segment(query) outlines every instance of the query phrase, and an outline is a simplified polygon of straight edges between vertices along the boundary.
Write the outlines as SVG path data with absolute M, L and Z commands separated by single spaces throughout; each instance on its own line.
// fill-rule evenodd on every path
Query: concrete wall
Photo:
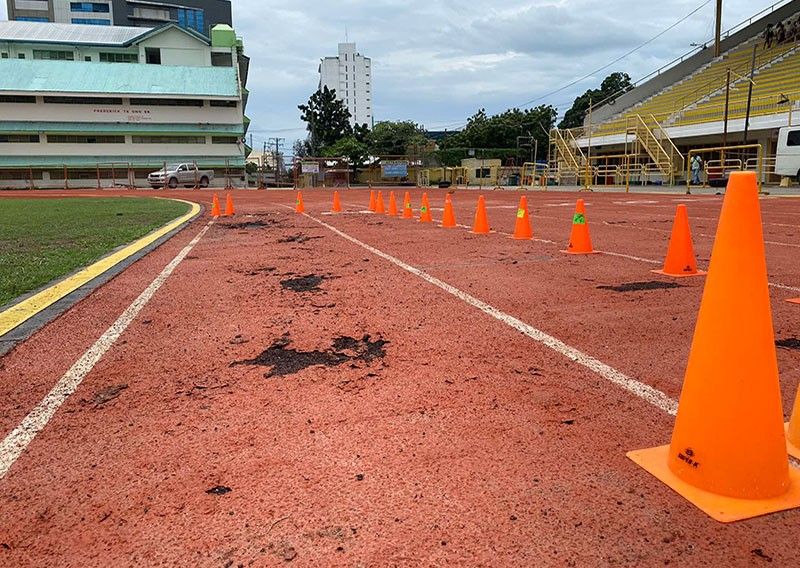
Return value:
M 597 124 L 619 113 L 652 96 L 671 85 L 690 75 L 702 66 L 711 62 L 714 58 L 714 46 L 712 41 L 707 48 L 682 62 L 670 68 L 617 99 L 613 105 L 606 105 L 593 111 L 593 122 Z M 800 0 L 794 0 L 770 14 L 739 31 L 723 41 L 721 47 L 723 53 L 743 43 L 751 38 L 762 34 L 768 24 L 774 24 L 787 19 L 800 12 Z
M 161 65 L 211 67 L 211 48 L 203 42 L 177 29 L 173 28 L 158 34 L 139 43 L 140 57 L 141 62 L 146 61 L 145 54 L 146 48 L 157 48 L 161 50 Z

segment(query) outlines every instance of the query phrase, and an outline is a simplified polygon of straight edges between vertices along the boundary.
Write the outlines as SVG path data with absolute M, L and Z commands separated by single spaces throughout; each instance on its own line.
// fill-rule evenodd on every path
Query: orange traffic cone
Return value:
M 573 224 L 572 231 L 568 248 L 565 252 L 571 254 L 593 254 L 594 252 L 590 235 L 588 221 L 586 215 L 585 204 L 583 199 L 578 199 L 576 206 L 576 211 L 573 218 Z
M 453 208 L 451 196 L 448 194 L 446 197 L 443 218 L 441 226 L 443 228 L 456 228 L 457 226 L 456 220 Z
M 703 275 L 707 273 L 697 269 L 697 263 L 694 251 L 689 221 L 687 206 L 682 204 L 677 206 L 677 210 L 665 264 L 663 270 L 655 270 L 651 272 L 673 277 L 685 277 Z
M 513 236 L 514 240 L 531 240 L 533 237 L 533 233 L 527 205 L 527 197 L 522 195 L 518 208 L 515 229 Z
M 342 212 L 342 208 L 340 198 L 339 192 L 335 190 L 333 197 L 332 213 L 337 213 Z
M 384 199 L 381 191 L 378 191 L 377 196 L 376 206 L 375 213 L 380 214 L 386 214 L 386 209 Z
M 731 522 L 800 506 L 800 472 L 789 467 L 769 292 L 757 179 L 755 172 L 738 172 L 731 174 L 724 202 L 674 428 L 671 445 L 627 454 L 631 459 L 716 520 Z
M 479 196 L 478 204 L 475 216 L 475 219 L 472 231 L 473 234 L 486 235 L 490 233 L 490 229 L 484 196 Z
M 296 213 L 300 214 L 305 212 L 304 203 L 302 195 L 302 191 L 297 193 L 296 204 Z
M 394 191 L 390 191 L 389 204 L 387 215 L 394 217 L 398 215 L 398 211 L 396 197 Z
M 368 210 L 375 213 L 377 205 L 375 191 L 371 189 L 370 194 L 370 198 Z
M 791 420 L 787 425 L 787 439 L 788 453 L 795 458 L 800 459 L 800 389 L 798 389 L 798 395 L 795 401 L 794 409 Z
M 213 194 L 211 214 L 214 219 L 221 217 L 220 203 L 217 194 Z
M 232 195 L 229 193 L 226 198 L 226 204 L 224 216 L 227 217 L 234 216 L 235 212 Z
M 420 210 L 420 217 L 419 222 L 424 223 L 433 223 L 432 215 L 430 210 L 430 206 L 427 193 L 424 193 L 422 197 L 422 202 Z
M 402 217 L 405 219 L 413 219 L 414 217 L 413 210 L 411 202 L 411 196 L 410 192 L 406 192 L 405 195 L 404 200 L 403 213 Z

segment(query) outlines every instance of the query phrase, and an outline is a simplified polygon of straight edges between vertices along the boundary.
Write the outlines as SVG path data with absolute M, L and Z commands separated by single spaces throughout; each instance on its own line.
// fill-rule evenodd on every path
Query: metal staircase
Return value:
M 673 185 L 675 176 L 683 171 L 685 159 L 666 132 L 653 115 L 649 116 L 647 121 L 640 115 L 629 115 L 627 120 L 626 135 L 627 140 L 634 144 L 635 151 L 627 153 L 638 155 L 647 154 L 652 161 L 652 167 Z
M 562 177 L 577 178 L 582 169 L 586 163 L 586 157 L 582 149 L 580 148 L 572 130 L 563 130 L 555 128 L 550 131 L 551 158 L 550 170 L 556 174 L 560 183 Z

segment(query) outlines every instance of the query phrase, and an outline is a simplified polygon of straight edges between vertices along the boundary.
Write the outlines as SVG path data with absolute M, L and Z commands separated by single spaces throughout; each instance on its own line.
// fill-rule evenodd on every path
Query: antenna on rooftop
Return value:
M 349 43 L 349 37 L 348 28 L 346 25 L 345 28 L 346 43 Z

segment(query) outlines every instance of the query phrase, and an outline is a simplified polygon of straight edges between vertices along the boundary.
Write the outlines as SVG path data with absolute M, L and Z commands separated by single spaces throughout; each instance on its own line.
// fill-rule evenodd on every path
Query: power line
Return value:
M 650 44 L 674 29 L 681 24 L 690 18 L 706 6 L 713 0 L 707 0 L 688 14 L 658 34 L 609 63 L 580 78 L 573 81 L 551 92 L 521 104 L 520 107 L 526 107 L 534 104 L 566 90 L 586 80 L 616 64 Z

